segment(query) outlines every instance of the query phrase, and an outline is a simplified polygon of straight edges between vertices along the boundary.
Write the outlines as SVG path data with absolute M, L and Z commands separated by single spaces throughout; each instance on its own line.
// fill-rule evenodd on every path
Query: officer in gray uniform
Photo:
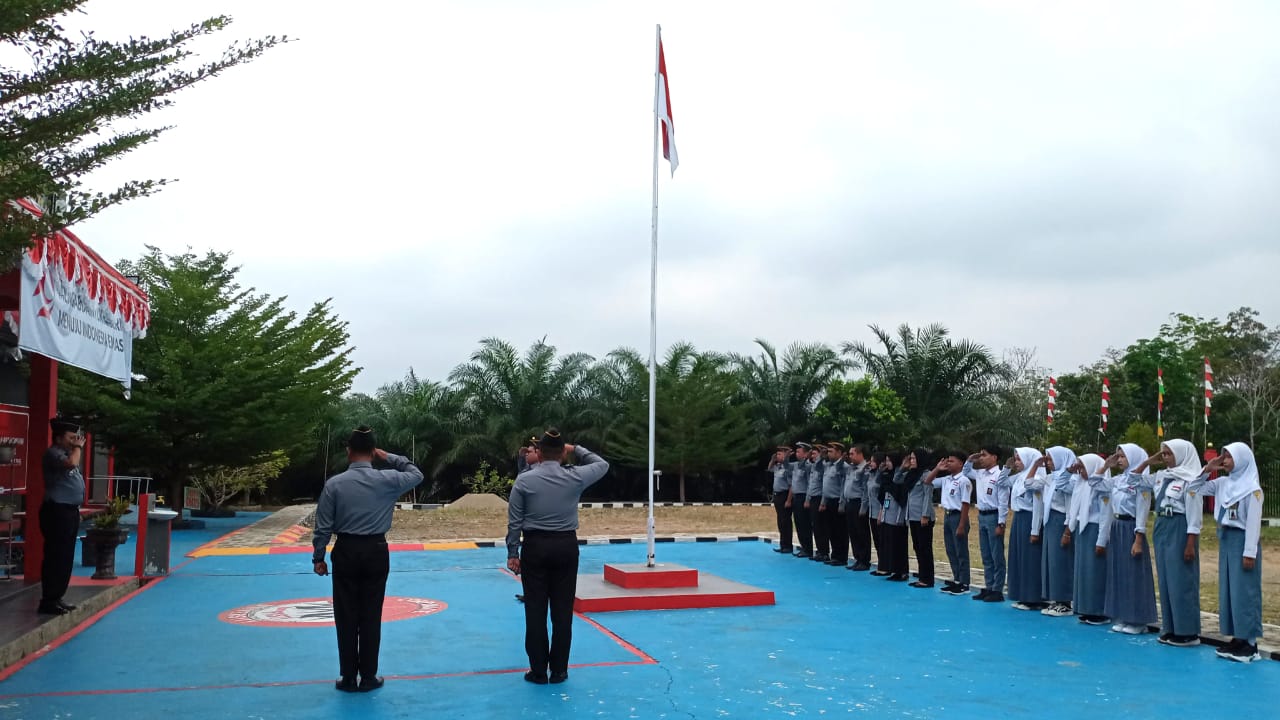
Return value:
M 538 443 L 542 460 L 517 478 L 510 495 L 507 538 L 508 568 L 521 577 L 524 593 L 526 629 L 524 645 L 531 665 L 524 680 L 538 684 L 550 683 L 561 683 L 567 679 L 579 553 L 576 532 L 578 525 L 578 502 L 583 491 L 603 477 L 609 469 L 608 462 L 585 448 L 566 444 L 557 430 L 548 429 Z M 549 608 L 553 634 L 548 643 L 547 620 Z M 574 466 L 565 467 L 561 463 L 565 457 L 573 457 Z
M 330 572 L 324 559 L 330 536 L 336 534 L 337 538 L 333 551 L 333 604 L 341 677 L 335 683 L 336 689 L 347 692 L 375 690 L 383 686 L 383 678 L 377 676 L 383 604 L 389 568 L 389 550 L 384 534 L 391 529 L 393 509 L 398 497 L 424 480 L 422 472 L 407 458 L 377 449 L 372 429 L 363 425 L 353 432 L 347 442 L 349 468 L 326 481 L 316 509 L 313 537 L 313 564 L 315 574 L 323 576 Z M 391 469 L 376 470 L 371 463 L 376 458 L 390 465 Z
M 870 533 L 866 511 L 867 451 L 864 445 L 855 445 L 848 449 L 846 459 L 847 467 L 845 480 L 842 492 L 841 512 L 845 515 L 853 562 L 847 569 L 857 571 L 865 571 L 870 569 L 871 546 Z
M 830 559 L 830 535 L 820 511 L 822 500 L 823 483 L 827 464 L 826 456 L 828 448 L 820 443 L 815 443 L 813 451 L 810 456 L 810 470 L 805 507 L 809 510 L 814 542 L 812 561 L 825 562 Z
M 75 610 L 75 606 L 65 603 L 62 599 L 68 588 L 74 562 L 75 545 L 80 523 L 79 509 L 85 497 L 85 483 L 80 468 L 84 439 L 78 424 L 59 418 L 50 420 L 54 444 L 45 451 L 42 461 L 45 495 L 39 510 L 40 531 L 44 539 L 42 567 L 42 596 L 37 613 L 59 615 Z
M 803 442 L 797 442 L 794 458 L 790 463 L 790 475 L 791 491 L 789 502 L 794 521 L 797 538 L 800 550 L 795 553 L 795 557 L 810 558 L 813 552 L 813 543 L 812 526 L 806 500 L 812 465 L 810 461 L 811 444 Z
M 772 477 L 772 499 L 775 510 L 777 527 L 779 534 L 779 545 L 774 552 L 785 553 L 793 552 L 793 537 L 791 511 L 789 506 L 790 488 L 790 464 L 787 460 L 792 448 L 784 445 L 778 446 L 767 467 Z
M 827 458 L 823 481 L 820 514 L 829 539 L 830 557 L 826 564 L 844 566 L 848 560 L 848 526 L 845 518 L 841 516 L 840 509 L 845 478 L 849 468 L 844 456 L 844 446 L 841 442 L 832 441 L 827 444 Z

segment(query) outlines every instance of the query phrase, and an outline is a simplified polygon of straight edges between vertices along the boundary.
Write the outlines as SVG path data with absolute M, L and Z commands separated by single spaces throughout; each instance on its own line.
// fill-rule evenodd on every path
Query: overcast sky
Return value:
M 158 33 L 222 12 L 237 22 L 204 49 L 275 32 L 299 40 L 179 95 L 177 106 L 144 121 L 175 126 L 163 139 L 98 173 L 91 184 L 105 188 L 131 177 L 177 178 L 161 195 L 114 209 L 76 230 L 109 260 L 138 256 L 149 243 L 168 252 L 229 250 L 243 267 L 242 281 L 303 308 L 328 296 L 350 325 L 363 392 L 415 370 L 440 380 L 490 335 L 523 348 L 544 335 L 562 350 L 603 354 L 620 344 L 647 349 L 654 22 L 662 23 L 681 166 L 672 179 L 663 165 L 659 251 L 659 344 L 685 339 L 706 350 L 752 351 L 752 340 L 868 340 L 867 325 L 940 322 L 993 348 L 1036 347 L 1041 364 L 1063 373 L 1154 331 L 1173 310 L 1218 317 L 1243 304 L 1280 323 L 1280 295 L 1273 277 L 1280 264 L 1280 4 L 1272 2 L 860 3 L 458 1 L 342 3 L 290 0 L 92 0 L 80 22 L 104 37 Z

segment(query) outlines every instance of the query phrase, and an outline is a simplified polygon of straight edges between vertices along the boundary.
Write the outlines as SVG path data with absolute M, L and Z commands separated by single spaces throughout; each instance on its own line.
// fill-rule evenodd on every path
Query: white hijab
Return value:
M 1055 473 L 1065 472 L 1077 461 L 1077 456 L 1075 452 L 1068 448 L 1061 446 L 1055 446 L 1047 449 L 1047 453 L 1053 461 Z
M 1127 473 L 1132 473 L 1135 468 L 1144 462 L 1149 458 L 1149 454 L 1136 444 L 1126 443 L 1118 446 L 1118 450 L 1123 453 L 1128 462 Z M 1145 476 L 1149 472 L 1145 467 L 1141 474 Z
M 1221 506 L 1228 507 L 1237 503 L 1248 495 L 1261 489 L 1253 451 L 1243 443 L 1236 442 L 1226 446 L 1224 450 L 1230 454 L 1234 462 L 1234 469 L 1221 483 L 1217 495 Z
M 1090 478 L 1098 474 L 1105 462 L 1104 458 L 1094 453 L 1089 453 L 1078 458 L 1084 467 L 1084 477 L 1077 475 L 1076 486 L 1073 492 L 1068 512 L 1068 523 L 1073 532 L 1078 532 L 1088 525 L 1092 500 L 1092 488 L 1089 482 Z
M 1013 476 L 1013 485 L 1012 494 L 1016 497 L 1022 497 L 1026 492 L 1025 480 L 1031 467 L 1042 455 L 1038 450 L 1026 447 L 1020 447 L 1014 450 L 1024 466 L 1024 470 Z M 1035 473 L 1034 478 L 1044 477 L 1045 471 L 1043 467 L 1039 467 Z
M 1163 471 L 1171 481 L 1177 482 L 1188 483 L 1198 478 L 1202 471 L 1202 465 L 1194 445 L 1184 439 L 1172 439 L 1162 443 L 1172 451 L 1174 458 L 1174 464 Z

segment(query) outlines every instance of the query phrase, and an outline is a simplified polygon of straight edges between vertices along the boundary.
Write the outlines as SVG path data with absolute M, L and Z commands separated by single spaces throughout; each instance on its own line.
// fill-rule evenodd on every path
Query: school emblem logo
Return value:
M 261 627 L 329 627 L 334 626 L 334 612 L 331 598 L 293 599 L 261 603 L 234 608 L 218 615 L 221 621 L 233 624 Z M 438 613 L 447 608 L 447 604 L 441 601 L 424 598 L 389 596 L 384 599 L 382 621 L 389 622 L 409 619 Z

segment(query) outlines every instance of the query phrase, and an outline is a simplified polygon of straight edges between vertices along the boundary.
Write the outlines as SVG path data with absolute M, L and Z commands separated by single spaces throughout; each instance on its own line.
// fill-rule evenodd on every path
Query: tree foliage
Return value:
M 216 466 L 208 468 L 192 477 L 192 483 L 199 491 L 205 508 L 219 510 L 230 500 L 244 493 L 247 501 L 253 492 L 262 492 L 266 490 L 269 482 L 277 478 L 289 462 L 288 456 L 282 451 L 277 450 L 261 457 L 247 465 L 237 466 Z
M 87 0 L 12 0 L 0 4 L 0 42 L 6 50 L 3 58 L 26 58 L 25 63 L 0 65 L 0 203 L 20 198 L 43 200 L 47 214 L 38 220 L 20 212 L 0 212 L 0 258 L 28 245 L 32 239 L 82 221 L 111 206 L 156 192 L 168 181 L 161 179 L 134 180 L 104 191 L 85 191 L 84 178 L 95 170 L 160 136 L 167 127 L 121 129 L 120 125 L 170 105 L 176 92 L 254 59 L 288 38 L 274 36 L 230 45 L 215 59 L 199 62 L 191 49 L 199 40 L 228 28 L 232 20 L 225 16 L 209 18 L 160 38 L 134 37 L 119 41 L 103 40 L 90 33 L 72 32 L 63 27 L 70 15 L 82 12 Z

